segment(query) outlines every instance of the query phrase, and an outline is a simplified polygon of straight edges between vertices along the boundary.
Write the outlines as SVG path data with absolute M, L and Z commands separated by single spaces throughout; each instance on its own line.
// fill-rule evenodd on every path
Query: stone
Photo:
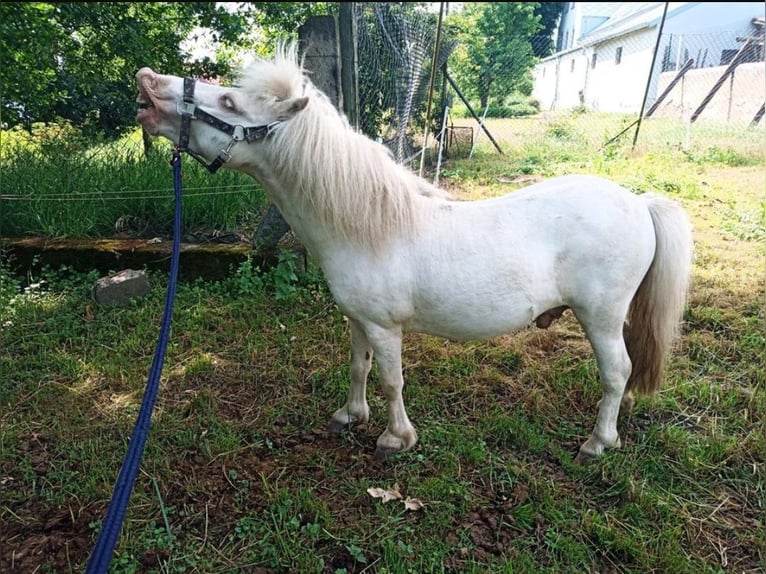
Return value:
M 149 293 L 151 289 L 146 272 L 142 270 L 138 270 L 126 269 L 112 275 L 98 279 L 95 283 L 92 289 L 92 297 L 98 303 L 105 306 L 124 306 L 134 299 L 145 295 Z

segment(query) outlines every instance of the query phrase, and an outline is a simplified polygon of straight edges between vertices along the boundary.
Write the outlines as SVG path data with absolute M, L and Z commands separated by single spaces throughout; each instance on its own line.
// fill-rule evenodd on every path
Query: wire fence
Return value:
M 585 147 L 598 149 L 613 143 L 627 143 L 648 151 L 665 145 L 687 150 L 728 149 L 747 155 L 763 152 L 764 104 L 766 100 L 766 66 L 764 62 L 764 4 L 752 2 L 731 27 L 702 31 L 693 11 L 678 13 L 664 31 L 656 10 L 665 3 L 657 3 L 641 26 L 640 13 L 604 33 L 589 36 L 587 41 L 540 59 L 532 69 L 530 82 L 517 81 L 518 88 L 484 98 L 480 83 L 489 81 L 486 75 L 460 73 L 466 47 L 453 42 L 441 46 L 436 62 L 432 145 L 444 144 L 444 153 L 453 157 L 471 155 L 477 148 L 507 152 L 537 142 L 557 132 L 577 138 Z M 370 134 L 370 126 L 379 121 L 378 137 L 390 145 L 396 158 L 404 162 L 422 143 L 422 116 L 428 96 L 427 88 L 436 37 L 434 19 L 388 6 L 396 3 L 362 3 L 358 12 L 360 87 L 360 101 L 368 113 L 364 129 Z M 491 80 L 500 83 L 505 70 L 493 66 Z M 538 37 L 528 37 L 533 53 L 541 52 L 534 42 L 549 41 Z M 559 40 L 565 46 L 573 43 L 572 37 Z
M 430 168 L 445 159 L 470 157 L 478 153 L 515 153 L 557 138 L 567 138 L 585 153 L 615 145 L 635 145 L 641 150 L 676 149 L 763 157 L 766 91 L 766 69 L 764 47 L 764 11 L 762 3 L 735 3 L 751 7 L 736 22 L 701 31 L 692 9 L 675 15 L 666 22 L 657 16 L 637 26 L 635 13 L 625 26 L 586 36 L 587 41 L 574 42 L 565 12 L 560 24 L 555 52 L 534 59 L 531 69 L 523 74 L 487 59 L 489 73 L 478 73 L 465 62 L 469 47 L 455 34 L 439 29 L 443 14 L 416 9 L 408 3 L 355 3 L 360 130 L 388 145 L 397 160 L 417 169 L 422 149 Z M 127 221 L 138 221 L 148 235 L 164 228 L 171 215 L 170 188 L 156 185 L 167 172 L 166 158 L 154 159 L 149 170 L 139 136 L 121 141 L 125 149 L 69 138 L 67 146 L 48 146 L 40 138 L 35 156 L 16 156 L 8 148 L 17 139 L 4 132 L 2 178 L 0 193 L 0 237 L 24 234 L 106 236 Z M 215 181 L 191 165 L 184 229 L 253 229 L 268 204 L 261 190 L 249 179 L 236 174 L 217 175 Z M 532 35 L 512 49 L 543 54 L 550 39 Z M 723 3 L 690 3 L 705 8 Z

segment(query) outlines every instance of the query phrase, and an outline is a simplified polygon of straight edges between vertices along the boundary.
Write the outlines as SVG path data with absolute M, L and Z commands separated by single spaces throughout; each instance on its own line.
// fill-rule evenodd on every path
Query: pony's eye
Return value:
M 220 97 L 220 105 L 228 110 L 235 111 L 236 107 L 232 98 L 228 95 L 224 95 Z

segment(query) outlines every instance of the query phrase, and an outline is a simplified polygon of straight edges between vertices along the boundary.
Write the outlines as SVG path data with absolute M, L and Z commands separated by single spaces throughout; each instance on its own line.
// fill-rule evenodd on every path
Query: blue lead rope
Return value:
M 165 357 L 175 295 L 180 254 L 181 200 L 181 157 L 179 149 L 174 149 L 172 159 L 175 199 L 174 228 L 170 275 L 166 298 L 165 308 L 158 340 L 139 415 L 130 440 L 128 450 L 115 486 L 110 504 L 95 548 L 91 556 L 86 570 L 87 574 L 105 574 L 108 570 L 112 556 L 122 525 L 143 452 L 150 425 L 152 411 L 157 395 L 160 378 Z

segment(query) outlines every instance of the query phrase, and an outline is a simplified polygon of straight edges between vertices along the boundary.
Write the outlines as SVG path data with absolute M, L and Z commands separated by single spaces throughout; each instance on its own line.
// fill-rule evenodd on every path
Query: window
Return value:
M 622 53 L 622 47 L 618 47 L 616 48 L 615 57 L 615 65 L 619 65 L 621 63 Z
M 755 42 L 751 41 L 738 50 L 734 49 L 723 49 L 721 53 L 720 65 L 730 65 L 736 56 L 738 63 L 759 62 L 763 62 L 763 45 Z M 685 50 L 685 60 L 689 59 L 688 53 Z
M 674 59 L 673 61 L 672 45 L 669 41 L 668 45 L 665 46 L 662 61 L 662 72 L 673 70 L 676 66 Z M 672 35 L 671 38 L 672 41 Z
M 721 53 L 720 65 L 727 65 L 731 63 L 738 52 L 738 50 L 734 49 L 724 49 Z
M 595 51 L 592 55 L 591 62 L 591 68 L 595 68 L 596 66 L 597 58 L 597 54 Z

